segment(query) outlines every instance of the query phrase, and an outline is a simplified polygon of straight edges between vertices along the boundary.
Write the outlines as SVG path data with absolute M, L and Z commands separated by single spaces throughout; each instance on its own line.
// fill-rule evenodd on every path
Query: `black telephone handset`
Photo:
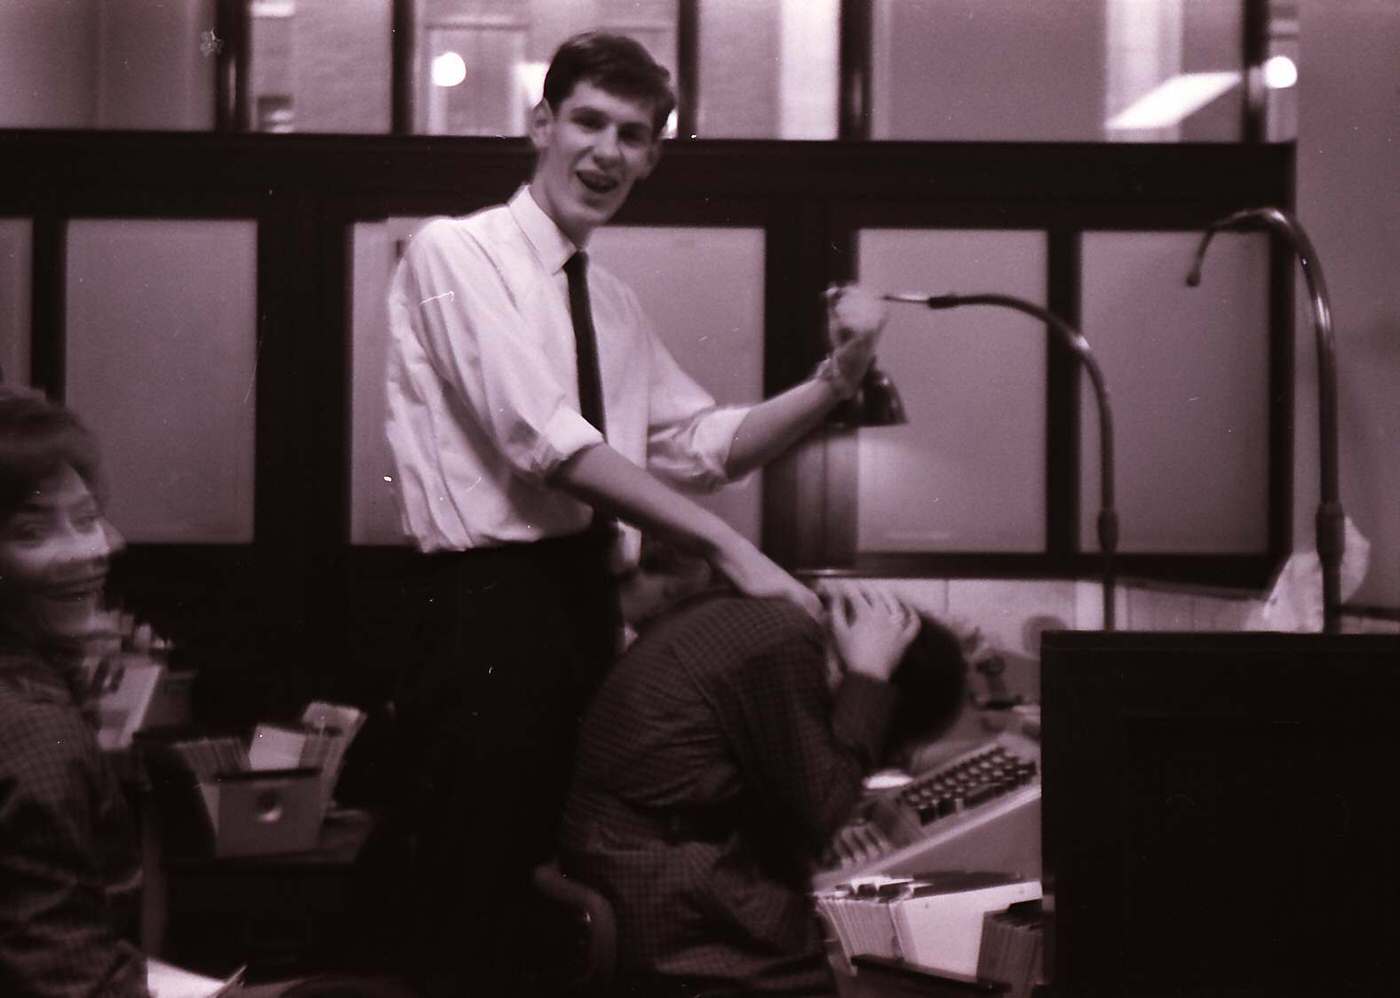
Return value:
M 1025 698 L 1009 691 L 1003 678 L 1006 670 L 1005 659 L 997 653 L 975 663 L 975 669 L 984 679 L 987 691 L 984 696 L 975 697 L 976 706 L 984 710 L 1005 710 L 1023 703 Z

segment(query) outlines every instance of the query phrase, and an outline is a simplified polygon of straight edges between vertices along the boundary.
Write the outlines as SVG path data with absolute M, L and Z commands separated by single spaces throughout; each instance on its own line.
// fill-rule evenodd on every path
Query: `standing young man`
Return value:
M 390 289 L 389 433 L 405 525 L 432 562 L 435 650 L 403 707 L 428 777 L 423 833 L 427 922 L 439 937 L 422 936 L 455 967 L 470 962 L 470 979 L 500 970 L 499 995 L 514 957 L 511 898 L 526 891 L 528 868 L 551 852 L 580 710 L 617 650 L 617 586 L 637 563 L 640 527 L 701 554 L 745 594 L 786 598 L 817 618 L 817 599 L 722 520 L 673 489 L 711 489 L 772 459 L 814 427 L 837 402 L 853 393 L 868 366 L 884 313 L 873 298 L 851 289 L 831 301 L 839 347 L 812 380 L 750 408 L 721 408 L 679 368 L 647 322 L 632 291 L 582 254 L 592 232 L 613 217 L 633 188 L 659 161 L 661 129 L 675 104 L 667 73 L 633 39 L 591 32 L 568 40 L 554 56 L 528 130 L 538 156 L 530 182 L 505 205 L 427 225 L 412 241 Z

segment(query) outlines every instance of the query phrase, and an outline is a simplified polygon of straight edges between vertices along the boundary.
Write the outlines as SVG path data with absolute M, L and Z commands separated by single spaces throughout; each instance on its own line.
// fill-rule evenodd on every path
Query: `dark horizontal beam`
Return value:
M 656 174 L 639 186 L 636 200 L 815 198 L 870 206 L 873 214 L 905 211 L 922 204 L 987 204 L 1002 212 L 1084 216 L 1102 207 L 1104 224 L 1126 224 L 1139 211 L 1169 220 L 1182 205 L 1253 206 L 1290 201 L 1286 182 L 1294 150 L 1289 145 L 1173 144 L 834 142 L 689 140 L 668 142 Z M 504 197 L 530 173 L 533 153 L 525 139 L 407 136 L 357 136 L 0 130 L 0 211 L 15 213 L 53 187 L 106 193 L 116 204 L 142 190 L 158 201 L 161 192 L 198 191 L 229 198 L 291 188 L 358 199 L 391 213 L 406 213 L 429 202 L 447 210 L 463 200 L 484 203 Z

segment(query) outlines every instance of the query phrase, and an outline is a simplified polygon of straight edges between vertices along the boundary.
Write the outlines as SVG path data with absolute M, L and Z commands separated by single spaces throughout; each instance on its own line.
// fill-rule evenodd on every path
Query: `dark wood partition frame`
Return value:
M 265 662 L 359 662 L 387 652 L 369 634 L 379 622 L 392 629 L 412 591 L 412 556 L 405 550 L 355 548 L 349 538 L 350 282 L 348 247 L 354 223 L 393 216 L 464 212 L 505 199 L 529 173 L 533 156 L 525 140 L 443 137 L 0 131 L 0 214 L 33 219 L 32 380 L 61 397 L 64 365 L 64 232 L 68 219 L 91 217 L 239 217 L 258 221 L 258 326 L 255 535 L 251 546 L 132 545 L 118 574 L 135 603 L 173 602 L 172 630 L 187 625 L 202 635 L 254 623 L 263 636 L 238 652 Z M 635 193 L 618 224 L 754 226 L 765 230 L 764 391 L 774 394 L 804 378 L 823 353 L 819 292 L 854 270 L 854 234 L 863 227 L 1038 228 L 1048 233 L 1047 305 L 1073 322 L 1078 317 L 1080 233 L 1088 229 L 1186 232 L 1239 208 L 1293 204 L 1294 151 L 1291 145 L 1177 145 L 680 140 L 668 142 L 660 167 Z M 1047 542 L 1045 551 L 1007 554 L 855 554 L 851 438 L 836 430 L 765 472 L 763 543 L 780 562 L 808 573 L 1093 578 L 1099 561 L 1092 549 L 1080 550 L 1077 463 L 1063 460 L 1078 451 L 1077 371 L 1052 350 L 1049 371 Z M 1291 514 L 1292 267 L 1284 247 L 1274 245 L 1270 268 L 1268 546 L 1251 555 L 1121 553 L 1120 573 L 1178 582 L 1260 586 L 1289 549 Z M 191 606 L 195 592 L 208 599 L 208 607 Z

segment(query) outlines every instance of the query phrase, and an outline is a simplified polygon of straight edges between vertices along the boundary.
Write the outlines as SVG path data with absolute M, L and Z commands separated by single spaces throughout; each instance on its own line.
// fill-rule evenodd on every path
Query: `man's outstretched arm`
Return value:
M 818 597 L 777 565 L 719 517 L 666 486 L 606 444 L 598 444 L 580 450 L 556 468 L 549 482 L 582 501 L 704 556 L 741 591 L 754 597 L 780 597 L 794 602 L 816 620 L 823 615 Z
M 885 321 L 885 306 L 865 289 L 853 286 L 828 292 L 828 323 L 832 351 L 811 379 L 751 408 L 735 433 L 725 467 L 728 476 L 735 479 L 772 460 L 816 428 L 837 403 L 854 395 L 872 362 L 878 337 Z

